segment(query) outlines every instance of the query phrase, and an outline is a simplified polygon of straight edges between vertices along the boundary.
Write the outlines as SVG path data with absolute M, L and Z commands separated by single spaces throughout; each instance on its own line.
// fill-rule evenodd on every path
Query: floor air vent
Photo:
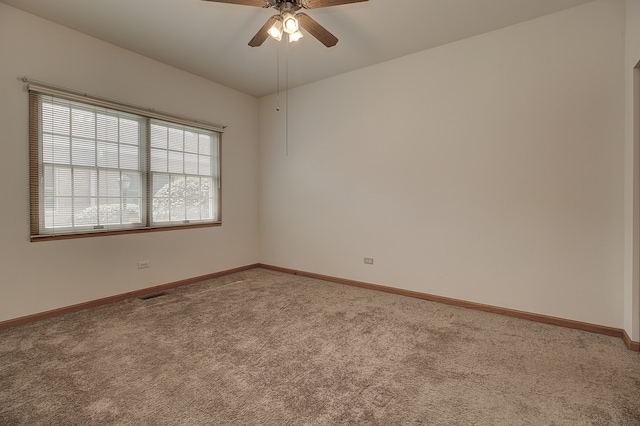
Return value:
M 159 297 L 164 296 L 168 293 L 165 292 L 157 292 L 159 293 L 155 293 L 143 296 L 141 296 L 138 298 L 142 300 L 146 300 L 153 299 Z

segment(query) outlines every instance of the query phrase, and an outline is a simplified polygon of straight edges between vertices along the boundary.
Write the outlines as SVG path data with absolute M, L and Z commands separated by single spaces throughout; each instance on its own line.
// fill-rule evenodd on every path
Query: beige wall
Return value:
M 626 99 L 625 132 L 625 260 L 624 327 L 634 341 L 640 341 L 640 201 L 640 164 L 639 160 L 640 142 L 640 67 L 640 49 L 640 0 L 626 0 L 626 40 L 625 63 L 625 93 Z
M 258 262 L 257 200 L 257 99 L 246 95 L 0 4 L 0 128 L 2 132 L 0 147 L 0 264 L 0 321 L 152 286 Z M 18 78 L 25 75 L 31 78 L 162 111 L 229 126 L 223 137 L 223 227 L 217 228 L 32 243 L 29 242 L 28 195 L 28 111 L 27 94 Z M 150 269 L 137 270 L 138 260 L 150 260 Z
M 261 261 L 274 265 L 620 328 L 624 326 L 624 41 L 625 7 L 623 0 L 604 0 L 291 90 L 289 96 L 289 155 L 285 157 L 285 114 L 276 112 L 274 95 L 260 99 L 259 190 Z M 363 265 L 363 257 L 374 257 L 374 266 Z

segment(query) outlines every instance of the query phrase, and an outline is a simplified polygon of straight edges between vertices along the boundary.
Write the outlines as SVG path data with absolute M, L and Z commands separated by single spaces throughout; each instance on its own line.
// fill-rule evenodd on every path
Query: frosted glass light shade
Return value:
M 290 13 L 287 13 L 283 15 L 284 29 L 284 31 L 290 34 L 292 34 L 298 31 L 298 21 L 294 14 Z
M 273 38 L 279 41 L 282 39 L 283 29 L 283 25 L 282 21 L 277 21 L 268 31 L 269 35 Z
M 289 35 L 289 42 L 293 42 L 297 41 L 303 37 L 303 35 L 299 30 Z

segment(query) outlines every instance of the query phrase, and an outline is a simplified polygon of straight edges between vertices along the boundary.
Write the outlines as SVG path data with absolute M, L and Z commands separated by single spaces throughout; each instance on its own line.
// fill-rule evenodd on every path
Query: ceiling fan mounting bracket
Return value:
M 279 11 L 282 16 L 286 13 L 290 13 L 295 14 L 295 12 L 302 8 L 299 4 L 286 1 L 284 1 L 273 7 Z
M 294 10 L 296 11 L 302 8 L 309 9 L 309 6 L 306 0 L 265 0 L 264 8 L 273 8 L 280 11 L 284 9 L 288 11 L 290 10 Z

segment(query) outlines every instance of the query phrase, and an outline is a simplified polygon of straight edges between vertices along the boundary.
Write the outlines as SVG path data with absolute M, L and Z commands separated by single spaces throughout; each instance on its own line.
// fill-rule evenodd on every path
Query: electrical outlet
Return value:
M 142 269 L 150 267 L 149 266 L 149 261 L 139 261 L 138 264 L 138 269 Z
M 366 264 L 373 265 L 374 261 L 374 259 L 372 258 L 364 258 L 364 263 Z

